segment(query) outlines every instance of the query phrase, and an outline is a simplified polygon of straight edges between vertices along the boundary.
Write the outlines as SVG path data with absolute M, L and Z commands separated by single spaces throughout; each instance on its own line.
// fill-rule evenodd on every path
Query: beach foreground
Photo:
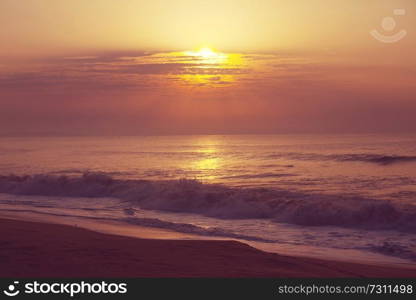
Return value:
M 140 239 L 99 233 L 71 226 L 0 219 L 0 277 L 7 277 L 391 277 L 416 277 L 416 271 L 412 269 L 362 265 L 360 264 L 320 260 L 316 259 L 292 257 L 263 252 L 242 243 L 233 241 L 173 240 Z

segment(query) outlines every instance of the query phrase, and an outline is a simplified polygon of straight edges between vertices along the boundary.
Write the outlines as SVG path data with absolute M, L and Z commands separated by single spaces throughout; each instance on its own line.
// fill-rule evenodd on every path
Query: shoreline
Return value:
M 351 278 L 364 277 L 390 278 L 395 277 L 409 278 L 416 277 L 416 269 L 380 266 L 283 255 L 265 252 L 240 242 L 228 240 L 158 239 L 128 237 L 114 234 L 102 233 L 67 225 L 0 218 L 0 277 L 129 277 L 258 277 L 287 277 L 291 278 L 320 277 L 347 277 Z
M 130 237 L 134 238 L 145 239 L 198 240 L 231 240 L 241 242 L 264 252 L 295 257 L 299 257 L 328 260 L 332 261 L 341 262 L 353 263 L 386 267 L 403 268 L 416 270 L 416 266 L 415 262 L 397 257 L 385 256 L 383 254 L 373 253 L 369 257 L 367 253 L 360 253 L 359 250 L 349 249 L 345 249 L 328 252 L 326 248 L 322 248 L 302 245 L 301 247 L 295 246 L 288 247 L 287 245 L 271 244 L 241 239 L 213 236 L 202 236 L 197 234 L 175 231 L 168 228 L 164 228 L 124 223 L 117 220 L 103 220 L 97 221 L 93 219 L 91 220 L 74 216 L 56 216 L 41 212 L 25 211 L 10 211 L 0 210 L 0 219 L 13 219 L 11 220 L 67 225 L 105 234 Z

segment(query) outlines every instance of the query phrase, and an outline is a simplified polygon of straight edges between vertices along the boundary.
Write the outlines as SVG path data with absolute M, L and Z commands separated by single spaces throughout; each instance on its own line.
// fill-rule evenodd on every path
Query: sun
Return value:
M 198 49 L 200 50 L 196 53 L 200 56 L 205 58 L 209 58 L 218 56 L 218 53 L 217 53 L 213 50 L 212 49 L 207 47 L 202 47 L 204 48 Z
M 183 70 L 178 76 L 181 79 L 186 82 L 200 86 L 211 87 L 224 87 L 236 81 L 236 74 L 245 67 L 242 54 L 234 53 L 226 53 L 218 51 L 214 48 L 203 46 L 192 50 L 180 52 L 171 52 L 167 55 L 174 61 L 184 65 Z
M 184 53 L 191 56 L 199 57 L 203 59 L 210 59 L 217 58 L 221 57 L 221 53 L 219 53 L 215 51 L 211 48 L 207 47 L 202 47 L 195 51 L 188 51 Z

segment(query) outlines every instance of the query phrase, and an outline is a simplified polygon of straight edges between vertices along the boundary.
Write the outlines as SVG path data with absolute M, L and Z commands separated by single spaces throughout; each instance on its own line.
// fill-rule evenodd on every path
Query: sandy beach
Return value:
M 167 240 L 143 239 L 105 234 L 65 225 L 20 221 L 16 220 L 0 219 L 0 277 L 7 277 L 416 277 L 416 271 L 411 269 L 357 264 L 286 256 L 263 252 L 242 243 L 233 241 L 197 240 Z

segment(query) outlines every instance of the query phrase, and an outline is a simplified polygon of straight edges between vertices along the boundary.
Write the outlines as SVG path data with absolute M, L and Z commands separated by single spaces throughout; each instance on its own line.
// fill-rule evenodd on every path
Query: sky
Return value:
M 208 1 L 188 0 L 88 0 L 0 0 L 0 135 L 125 135 L 148 134 L 343 133 L 404 133 L 416 131 L 416 59 L 414 53 L 416 42 L 416 2 L 412 0 L 217 0 Z M 397 41 L 390 43 L 383 42 L 396 37 Z

